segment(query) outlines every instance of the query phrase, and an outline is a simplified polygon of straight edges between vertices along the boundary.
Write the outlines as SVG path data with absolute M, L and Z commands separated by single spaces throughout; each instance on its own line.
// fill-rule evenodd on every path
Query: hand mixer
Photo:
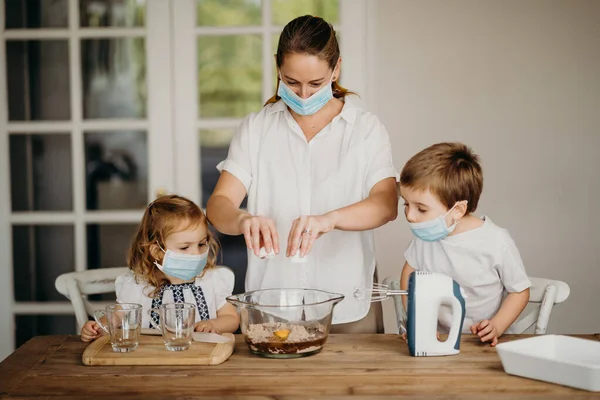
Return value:
M 460 339 L 465 313 L 465 295 L 463 290 L 456 281 L 446 275 L 428 272 L 416 271 L 410 274 L 409 279 L 408 290 L 391 289 L 386 285 L 375 284 L 371 291 L 358 289 L 355 292 L 355 299 L 364 300 L 371 294 L 371 302 L 387 300 L 390 296 L 408 295 L 407 320 L 407 339 L 410 355 L 415 356 L 437 356 L 459 354 Z M 452 324 L 446 341 L 442 342 L 437 339 L 438 312 L 441 305 L 449 305 L 452 309 Z

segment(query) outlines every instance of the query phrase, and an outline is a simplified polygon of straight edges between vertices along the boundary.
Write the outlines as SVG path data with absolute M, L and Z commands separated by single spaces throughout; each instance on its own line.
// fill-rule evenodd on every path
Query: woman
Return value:
M 392 164 L 391 149 L 387 132 L 377 117 L 344 101 L 351 92 L 339 85 L 341 62 L 338 41 L 331 25 L 319 17 L 304 16 L 295 19 L 284 27 L 275 57 L 278 73 L 277 91 L 260 112 L 249 115 L 243 122 L 231 143 L 227 159 L 218 165 L 221 175 L 207 206 L 207 217 L 220 232 L 230 235 L 244 234 L 249 253 L 245 290 L 293 287 L 320 289 L 344 294 L 347 298 L 335 307 L 332 332 L 382 332 L 381 306 L 370 308 L 370 303 L 356 300 L 353 295 L 357 287 L 371 287 L 375 271 L 374 238 L 373 229 L 395 219 L 397 215 L 396 171 Z M 238 208 L 247 194 L 248 198 L 248 212 Z M 259 250 L 263 247 L 274 256 L 267 257 Z

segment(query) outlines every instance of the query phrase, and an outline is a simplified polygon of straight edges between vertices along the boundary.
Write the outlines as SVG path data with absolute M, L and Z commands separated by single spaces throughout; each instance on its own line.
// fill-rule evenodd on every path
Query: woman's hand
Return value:
M 258 258 L 259 254 L 260 248 L 264 246 L 268 254 L 273 250 L 277 255 L 279 252 L 279 242 L 277 230 L 273 220 L 269 218 L 261 216 L 255 216 L 246 213 L 241 215 L 238 222 L 240 230 L 244 236 L 247 248 L 253 250 L 254 253 Z
M 291 229 L 288 238 L 288 244 L 286 254 L 286 256 L 291 257 L 295 255 L 297 251 L 300 251 L 300 257 L 306 256 L 311 250 L 315 240 L 324 234 L 333 230 L 336 224 L 335 219 L 332 213 L 327 213 L 329 214 L 314 216 L 302 216 L 293 221 Z

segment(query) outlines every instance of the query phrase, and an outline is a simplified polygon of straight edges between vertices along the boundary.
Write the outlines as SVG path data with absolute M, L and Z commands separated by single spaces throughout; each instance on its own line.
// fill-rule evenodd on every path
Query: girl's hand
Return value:
M 269 218 L 261 216 L 254 216 L 250 214 L 243 214 L 239 220 L 239 229 L 243 234 L 246 242 L 247 248 L 253 250 L 254 253 L 258 258 L 260 249 L 264 245 L 268 254 L 273 250 L 277 255 L 279 252 L 279 242 L 277 230 L 274 221 Z
M 487 342 L 491 341 L 491 346 L 494 347 L 498 343 L 498 339 L 502 334 L 496 325 L 493 319 L 489 320 L 484 320 L 478 323 L 471 326 L 470 329 L 472 333 L 478 335 L 480 338 L 481 342 Z
M 103 331 L 100 327 L 98 323 L 94 321 L 88 321 L 83 325 L 81 332 L 81 340 L 84 342 L 89 342 L 94 340 L 103 335 Z
M 297 251 L 300 251 L 300 257 L 303 257 L 310 252 L 315 240 L 324 234 L 332 231 L 335 227 L 335 222 L 331 214 L 324 214 L 326 215 L 312 216 L 302 216 L 293 221 L 291 229 L 288 238 L 288 244 L 286 254 L 289 257 L 296 255 Z
M 211 320 L 205 320 L 199 322 L 195 324 L 195 329 L 193 329 L 197 332 L 205 332 L 220 333 L 218 329 L 216 329 L 216 328 Z

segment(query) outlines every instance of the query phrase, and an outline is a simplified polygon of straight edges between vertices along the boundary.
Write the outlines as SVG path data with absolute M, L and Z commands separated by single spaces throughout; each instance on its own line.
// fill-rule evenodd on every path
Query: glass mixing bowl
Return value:
M 307 289 L 263 289 L 230 296 L 226 300 L 236 306 L 241 317 L 241 330 L 245 340 L 251 352 L 258 355 L 273 358 L 294 358 L 307 356 L 318 353 L 323 347 L 329 334 L 334 306 L 344 299 L 344 295 L 319 290 Z

